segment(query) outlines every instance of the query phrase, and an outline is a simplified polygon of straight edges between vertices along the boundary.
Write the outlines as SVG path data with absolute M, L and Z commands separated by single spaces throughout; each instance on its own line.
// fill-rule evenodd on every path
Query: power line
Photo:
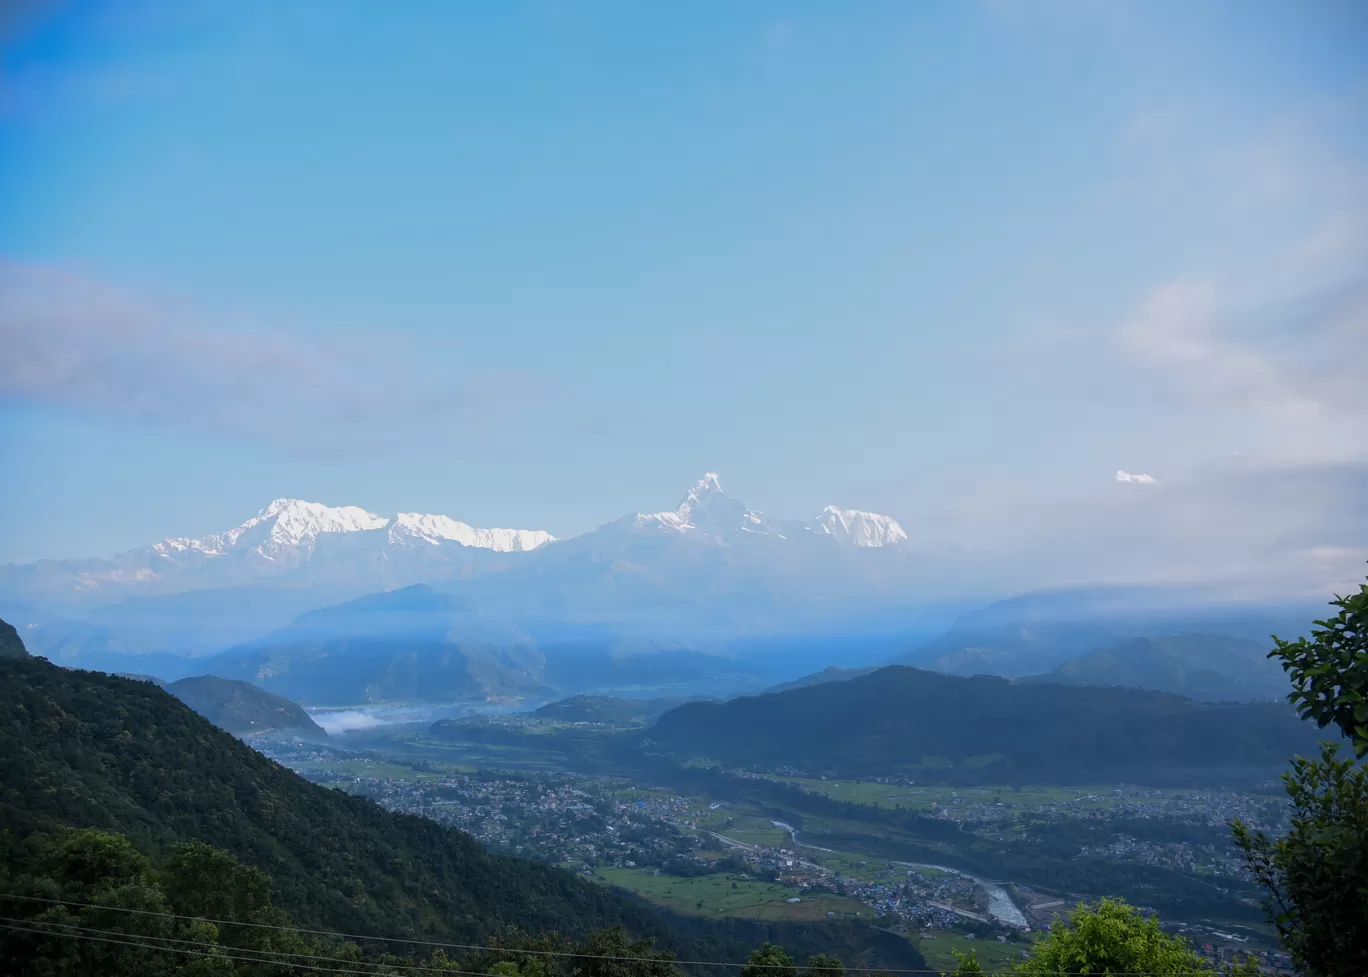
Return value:
M 0 897 L 61 906 L 120 912 L 163 918 L 208 922 L 226 926 L 238 926 L 359 941 L 388 942 L 445 949 L 462 949 L 494 954 L 502 953 L 622 962 L 667 963 L 678 966 L 753 967 L 759 969 L 791 969 L 792 965 L 698 960 L 680 960 L 667 957 L 640 957 L 620 955 L 590 954 L 559 950 L 546 950 L 451 943 L 308 929 L 286 925 L 218 919 L 210 917 L 169 913 L 6 893 L 0 893 Z M 846 973 L 941 975 L 942 971 L 929 969 L 846 967 Z M 367 966 L 446 973 L 468 977 L 488 977 L 482 973 L 398 964 L 362 963 Z M 1171 972 L 1129 972 L 1113 971 L 1109 977 L 1189 977 Z M 38 919 L 28 919 L 21 922 L 62 926 L 94 933 L 123 933 Z M 151 936 L 145 938 L 198 945 L 220 947 L 224 945 Z M 1010 977 L 1018 972 L 984 970 L 983 977 Z M 53 936 L 82 937 L 76 933 L 65 934 L 46 930 L 27 930 Z M 294 956 L 283 951 L 258 951 L 242 947 L 226 947 L 235 950 L 257 953 L 277 953 Z M 13 929 L 12 918 L 0 917 L 0 924 Z M 1191 975 L 1211 976 L 1215 971 L 1191 971 Z M 344 959 L 311 957 L 355 964 L 359 962 Z M 274 961 L 246 958 L 260 964 Z M 344 971 L 348 973 L 374 973 L 374 971 Z M 161 949 L 153 944 L 144 948 Z M 281 962 L 289 967 L 298 965 Z
M 240 956 L 229 953 L 184 949 L 130 940 L 68 932 L 60 932 L 0 922 L 0 928 L 29 934 L 108 943 L 206 958 L 225 959 L 336 974 L 357 975 L 361 977 L 384 977 L 383 972 L 378 970 L 363 971 L 279 960 Z M 1112 972 L 1110 977 L 1212 977 L 1218 972 L 1210 970 L 1197 971 L 1133 972 Z M 462 977 L 490 977 L 482 973 L 438 968 L 412 968 L 394 964 L 376 963 L 362 965 L 402 970 L 419 969 Z M 1009 977 L 1017 971 L 980 971 L 986 977 Z M 337 958 L 312 957 L 316 960 L 333 960 L 353 964 L 358 962 Z M 901 971 L 940 975 L 941 971 Z M 215 944 L 197 943 L 196 945 L 219 947 Z M 262 954 L 277 951 L 248 951 Z M 112 931 L 94 930 L 99 933 L 116 932 Z M 302 956 L 302 954 L 281 954 L 289 956 Z M 246 948 L 226 948 L 241 950 Z M 150 939 L 169 939 L 156 937 Z
M 158 944 L 142 944 L 149 949 L 171 949 L 159 945 L 159 943 L 170 943 L 258 954 L 261 958 L 248 958 L 260 963 L 288 963 L 268 958 L 274 956 L 293 957 L 308 960 L 349 964 L 357 966 L 382 967 L 398 970 L 448 974 L 463 977 L 489 977 L 482 973 L 410 964 L 360 961 L 341 957 L 332 957 L 311 953 L 301 953 L 272 949 L 267 950 L 206 941 L 189 940 L 150 934 L 126 933 L 116 930 L 103 929 L 44 919 L 22 919 L 0 916 L 0 923 L 19 924 L 26 926 L 60 927 L 60 929 L 25 930 L 52 936 L 77 936 L 83 933 L 134 937 L 140 940 L 156 940 Z M 62 932 L 61 930 L 80 931 L 76 932 Z
M 287 961 L 264 960 L 258 957 L 246 957 L 229 954 L 161 946 L 134 941 L 71 933 L 58 933 L 48 930 L 24 927 L 5 923 L 0 924 L 0 928 L 39 935 L 116 944 L 204 958 L 216 958 L 263 964 L 268 964 L 325 973 L 356 975 L 363 977 L 377 977 L 377 971 L 344 970 L 332 967 L 325 967 Z
M 416 946 L 496 953 L 515 953 L 540 956 L 606 960 L 620 962 L 668 962 L 680 965 L 742 968 L 748 964 L 722 961 L 681 960 L 667 958 L 577 953 L 569 951 L 495 947 L 484 945 L 452 943 L 318 930 L 275 924 L 229 920 L 111 906 L 14 894 L 0 893 L 0 897 L 50 904 L 176 919 L 199 920 L 229 926 L 240 926 L 290 932 L 348 940 L 399 943 Z M 924 975 L 940 973 L 934 970 L 881 968 L 847 968 L 847 972 L 860 973 Z M 770 969 L 784 969 L 782 964 L 752 964 L 748 966 Z

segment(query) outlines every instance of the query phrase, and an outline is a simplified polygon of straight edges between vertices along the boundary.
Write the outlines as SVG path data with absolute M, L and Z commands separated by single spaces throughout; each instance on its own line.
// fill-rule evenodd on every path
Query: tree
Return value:
M 1265 891 L 1265 908 L 1298 968 L 1317 977 L 1368 973 L 1368 766 L 1339 756 L 1340 745 L 1324 741 L 1318 759 L 1296 757 L 1284 779 L 1292 807 L 1290 830 L 1274 840 L 1237 820 L 1230 826 L 1250 872 Z M 1339 615 L 1316 623 L 1310 637 L 1291 642 L 1274 638 L 1276 648 L 1268 656 L 1280 659 L 1294 686 L 1289 696 L 1302 716 L 1324 727 L 1333 724 L 1353 745 L 1354 754 L 1361 761 L 1368 751 L 1368 585 L 1362 585 L 1358 594 L 1334 599 Z
M 1036 943 L 1028 958 L 1018 966 L 1021 974 L 1052 975 L 1098 975 L 1124 973 L 1141 973 L 1149 975 L 1185 975 L 1211 971 L 1211 965 L 1191 948 L 1186 939 L 1162 932 L 1157 919 L 1145 916 L 1122 900 L 1103 899 L 1093 906 L 1079 904 L 1070 923 L 1057 918 L 1045 938 Z M 967 974 L 976 972 L 965 968 L 965 959 L 961 958 L 961 972 Z
M 845 977 L 845 968 L 843 962 L 837 957 L 823 953 L 818 953 L 808 957 L 806 964 L 807 977 Z
M 63 977 L 90 974 L 150 977 L 225 977 L 233 973 L 232 961 L 218 956 L 189 957 L 163 951 L 156 946 L 215 946 L 218 930 L 210 923 L 167 916 L 176 908 L 168 905 L 150 861 L 123 836 L 85 828 L 58 838 L 35 838 L 34 870 L 11 877 L 7 894 L 91 905 L 65 905 L 21 900 L 5 900 L 7 914 L 20 918 L 17 926 L 0 936 L 0 958 L 6 962 L 4 972 L 15 977 Z
M 951 950 L 957 961 L 957 966 L 951 977 L 976 977 L 983 974 L 983 969 L 977 958 L 976 952 L 971 948 L 967 953 L 963 953 L 958 950 Z
M 568 977 L 679 977 L 679 971 L 673 962 L 674 954 L 655 949 L 653 939 L 631 940 L 623 926 L 614 926 L 591 934 L 581 943 L 574 947 L 574 953 L 585 955 L 570 958 Z
M 1314 720 L 1322 729 L 1333 722 L 1352 743 L 1356 757 L 1368 756 L 1368 584 L 1363 584 L 1357 594 L 1337 598 L 1329 603 L 1341 610 L 1335 617 L 1316 621 L 1309 640 L 1304 637 L 1292 643 L 1273 637 L 1276 647 L 1267 657 L 1279 659 L 1292 680 L 1293 690 L 1288 696 L 1303 717 Z
M 740 973 L 740 977 L 798 977 L 798 969 L 794 961 L 783 948 L 773 943 L 766 942 L 758 949 L 749 954 Z

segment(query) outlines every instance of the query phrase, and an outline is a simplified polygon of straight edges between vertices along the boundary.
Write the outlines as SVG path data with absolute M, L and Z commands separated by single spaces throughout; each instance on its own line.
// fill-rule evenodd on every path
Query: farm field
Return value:
M 360 778 L 416 781 L 439 775 L 416 770 L 411 767 L 377 760 L 359 759 L 333 759 L 329 760 L 303 760 L 294 762 L 294 768 L 304 772 L 310 779 L 323 780 L 331 778 Z
M 926 960 L 929 967 L 948 973 L 956 969 L 958 962 L 953 952 L 966 953 L 973 949 L 981 966 L 988 971 L 1005 969 L 1021 961 L 1021 951 L 1027 945 L 1022 943 L 1000 943 L 992 939 L 968 939 L 964 935 L 949 931 L 943 931 L 933 935 L 925 935 L 916 941 L 916 945 Z
M 703 808 L 697 820 L 698 828 L 726 836 L 748 844 L 771 846 L 790 846 L 791 839 L 787 831 L 774 825 L 770 819 L 735 808 L 724 808 L 713 811 Z
M 742 879 L 732 873 L 720 873 L 689 878 L 682 878 L 665 874 L 654 875 L 639 869 L 603 868 L 597 873 L 607 884 L 623 888 L 665 908 L 694 915 L 743 917 L 779 921 L 809 921 L 828 918 L 829 913 L 838 916 L 874 916 L 870 908 L 856 901 L 829 894 L 802 895 L 794 887 L 753 879 Z M 791 904 L 786 900 L 796 897 L 802 900 Z
M 959 803 L 998 804 L 1014 808 L 1030 808 L 1047 804 L 1071 804 L 1081 808 L 1108 807 L 1118 803 L 1110 787 L 1077 787 L 1031 786 L 1014 789 L 1007 786 L 951 787 L 945 786 L 905 786 L 855 780 L 819 779 L 790 776 L 771 775 L 770 779 L 797 785 L 835 800 L 887 809 L 929 810 Z

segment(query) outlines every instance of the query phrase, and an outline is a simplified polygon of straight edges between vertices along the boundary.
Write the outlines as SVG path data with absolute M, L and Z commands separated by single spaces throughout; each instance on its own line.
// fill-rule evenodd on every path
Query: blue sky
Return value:
M 1368 363 L 1368 14 L 1357 2 L 1100 2 L 628 4 L 123 2 L 44 5 L 6 25 L 0 96 L 0 262 L 0 448 L 9 462 L 0 507 L 0 560 L 106 554 L 165 536 L 223 530 L 280 495 L 574 534 L 631 510 L 667 508 L 705 468 L 751 505 L 796 518 L 833 503 L 891 513 L 916 537 L 979 544 L 1032 531 L 1035 546 L 1131 522 L 1128 506 L 1147 489 L 1190 486 L 1190 506 L 1164 524 L 1186 539 L 1218 512 L 1273 525 L 1261 546 L 1292 539 L 1347 566 L 1368 553 L 1360 479 L 1368 451 L 1368 399 L 1355 364 Z M 1248 488 L 1288 478 L 1319 485 L 1317 524 Z M 1154 474 L 1158 487 L 1112 481 L 1116 469 Z

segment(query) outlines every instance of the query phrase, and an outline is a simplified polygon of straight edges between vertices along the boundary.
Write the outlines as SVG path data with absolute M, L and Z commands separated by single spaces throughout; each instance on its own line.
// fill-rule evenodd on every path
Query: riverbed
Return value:
M 1028 931 L 1029 925 L 1024 915 L 1003 886 L 997 883 L 982 879 L 962 870 L 934 864 L 903 862 L 893 862 L 910 868 L 928 868 L 968 878 L 984 890 L 988 897 L 988 914 L 1005 925 Z M 773 820 L 771 824 L 788 832 L 795 846 L 820 851 L 832 852 L 833 850 L 799 842 L 799 833 L 793 826 L 785 822 Z

